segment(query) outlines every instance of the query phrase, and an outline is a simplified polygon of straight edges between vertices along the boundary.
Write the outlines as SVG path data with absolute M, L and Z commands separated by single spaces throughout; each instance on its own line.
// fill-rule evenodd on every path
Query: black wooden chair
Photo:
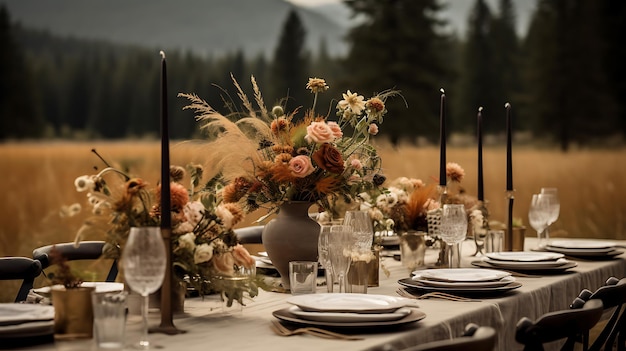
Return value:
M 404 351 L 493 351 L 496 343 L 497 334 L 494 328 L 486 326 L 479 326 L 473 323 L 469 323 L 466 327 L 462 336 L 452 339 L 429 342 L 403 350 Z
M 543 315 L 533 322 L 527 317 L 522 318 L 517 324 L 515 337 L 516 341 L 524 345 L 524 351 L 544 351 L 543 344 L 554 341 L 565 339 L 566 340 L 560 351 L 572 351 L 580 335 L 584 336 L 582 342 L 583 346 L 583 350 L 587 350 L 589 330 L 596 325 L 602 316 L 603 312 L 603 305 L 601 300 L 597 299 L 591 299 L 578 309 L 571 309 L 547 313 Z
M 103 241 L 83 241 L 76 245 L 72 242 L 68 243 L 61 243 L 40 247 L 33 250 L 33 258 L 41 262 L 42 269 L 48 268 L 51 264 L 49 256 L 52 249 L 54 246 L 68 261 L 81 260 L 96 260 L 101 258 L 106 243 Z M 114 282 L 118 273 L 117 260 L 114 259 L 106 278 L 106 282 Z
M 42 266 L 40 262 L 26 257 L 2 257 L 0 260 L 0 280 L 22 280 L 22 283 L 16 297 L 15 302 L 26 301 L 29 291 L 33 288 L 34 279 L 40 275 L 42 271 Z
M 256 226 L 251 226 L 234 229 L 234 231 L 238 238 L 241 244 L 262 244 L 262 233 L 264 226 L 262 225 L 258 225 Z
M 591 299 L 598 299 L 602 301 L 605 311 L 612 310 L 610 317 L 593 342 L 588 349 L 589 351 L 612 350 L 615 344 L 618 351 L 622 351 L 626 350 L 626 314 L 622 311 L 626 310 L 624 307 L 626 303 L 626 278 L 618 279 L 614 277 L 610 277 L 603 286 L 598 289 L 593 293 L 587 289 L 583 289 L 579 295 L 572 303 L 569 307 L 574 309 L 579 308 L 587 301 Z

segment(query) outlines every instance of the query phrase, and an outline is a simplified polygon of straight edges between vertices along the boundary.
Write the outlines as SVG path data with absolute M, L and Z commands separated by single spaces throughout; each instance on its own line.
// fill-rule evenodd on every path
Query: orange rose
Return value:
M 233 248 L 232 255 L 234 258 L 235 263 L 239 266 L 243 266 L 247 268 L 253 268 L 256 264 L 255 260 L 254 260 L 245 247 L 240 244 L 238 244 Z
M 330 172 L 339 174 L 343 172 L 344 168 L 344 162 L 341 153 L 334 147 L 330 144 L 324 142 L 319 148 L 312 156 L 313 160 L 317 163 L 318 166 L 323 169 Z

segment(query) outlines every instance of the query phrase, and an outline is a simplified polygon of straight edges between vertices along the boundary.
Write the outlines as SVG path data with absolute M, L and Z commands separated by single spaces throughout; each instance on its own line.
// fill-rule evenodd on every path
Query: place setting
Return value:
M 508 270 L 518 272 L 524 272 L 538 274 L 547 274 L 562 273 L 576 267 L 577 263 L 566 259 L 562 253 L 550 252 L 518 251 L 520 252 L 495 252 L 487 253 L 479 260 L 471 261 L 472 265 L 483 268 L 500 269 Z
M 323 293 L 292 296 L 286 300 L 292 306 L 272 312 L 273 316 L 282 321 L 307 326 L 347 329 L 361 329 L 395 327 L 419 321 L 426 317 L 425 313 L 417 309 L 417 301 L 409 298 L 384 295 L 353 293 L 346 294 L 342 293 Z
M 558 253 L 571 257 L 586 259 L 600 260 L 605 259 L 611 259 L 623 253 L 623 250 L 618 249 L 615 242 L 601 240 L 583 239 L 574 239 L 570 240 L 562 239 L 556 239 L 548 242 L 544 248 L 546 251 Z
M 471 268 L 447 268 L 445 269 L 429 269 L 414 271 L 411 277 L 399 280 L 398 283 L 404 287 L 406 292 L 416 295 L 433 292 L 451 293 L 461 295 L 482 295 L 487 296 L 501 294 L 518 288 L 523 285 L 514 278 L 511 273 L 495 269 Z

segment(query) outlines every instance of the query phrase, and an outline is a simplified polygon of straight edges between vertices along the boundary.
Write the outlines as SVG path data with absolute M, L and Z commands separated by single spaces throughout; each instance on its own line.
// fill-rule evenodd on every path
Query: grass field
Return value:
M 0 167 L 2 171 L 0 190 L 4 200 L 0 204 L 0 256 L 30 256 L 34 247 L 73 239 L 86 214 L 65 218 L 58 215 L 61 206 L 79 202 L 87 209 L 85 193 L 77 193 L 73 184 L 75 178 L 81 175 L 94 173 L 94 165 L 101 169 L 104 164 L 90 151 L 93 147 L 110 162 L 130 167 L 131 173 L 144 178 L 153 185 L 158 182 L 160 165 L 160 146 L 158 142 L 138 141 L 128 142 L 65 142 L 0 144 Z M 553 227 L 558 236 L 626 239 L 626 200 L 626 153 L 625 149 L 595 150 L 581 150 L 565 153 L 554 150 L 541 150 L 528 147 L 513 147 L 513 179 L 515 191 L 514 215 L 527 225 L 527 212 L 531 194 L 538 192 L 542 186 L 558 187 L 561 201 L 561 215 Z M 383 159 L 384 172 L 388 179 L 404 176 L 420 178 L 425 181 L 433 182 L 438 175 L 439 151 L 437 147 L 402 146 L 397 148 L 384 144 L 378 146 Z M 489 201 L 490 219 L 506 222 L 505 187 L 505 148 L 493 146 L 484 149 L 484 168 L 485 198 Z M 477 158 L 475 149 L 448 147 L 447 161 L 458 163 L 467 171 L 463 184 L 470 194 L 476 194 L 476 180 Z M 173 143 L 171 150 L 171 164 L 184 165 L 190 162 L 202 162 L 202 154 L 195 145 Z M 251 214 L 245 223 L 251 223 L 257 217 Z M 527 236 L 535 235 L 534 231 L 528 227 Z

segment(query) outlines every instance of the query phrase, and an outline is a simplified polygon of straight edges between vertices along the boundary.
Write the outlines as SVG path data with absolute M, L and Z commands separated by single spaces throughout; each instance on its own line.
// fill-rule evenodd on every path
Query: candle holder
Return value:
M 506 195 L 508 202 L 508 206 L 507 225 L 505 238 L 504 243 L 504 251 L 513 251 L 513 214 L 514 194 L 515 190 L 507 190 Z
M 472 227 L 474 240 L 476 247 L 476 252 L 471 256 L 476 256 L 479 254 L 484 255 L 483 249 L 485 248 L 485 238 L 489 230 L 489 212 L 487 207 L 488 201 L 486 200 L 481 200 L 475 208 L 481 212 L 483 219 L 481 228 Z

